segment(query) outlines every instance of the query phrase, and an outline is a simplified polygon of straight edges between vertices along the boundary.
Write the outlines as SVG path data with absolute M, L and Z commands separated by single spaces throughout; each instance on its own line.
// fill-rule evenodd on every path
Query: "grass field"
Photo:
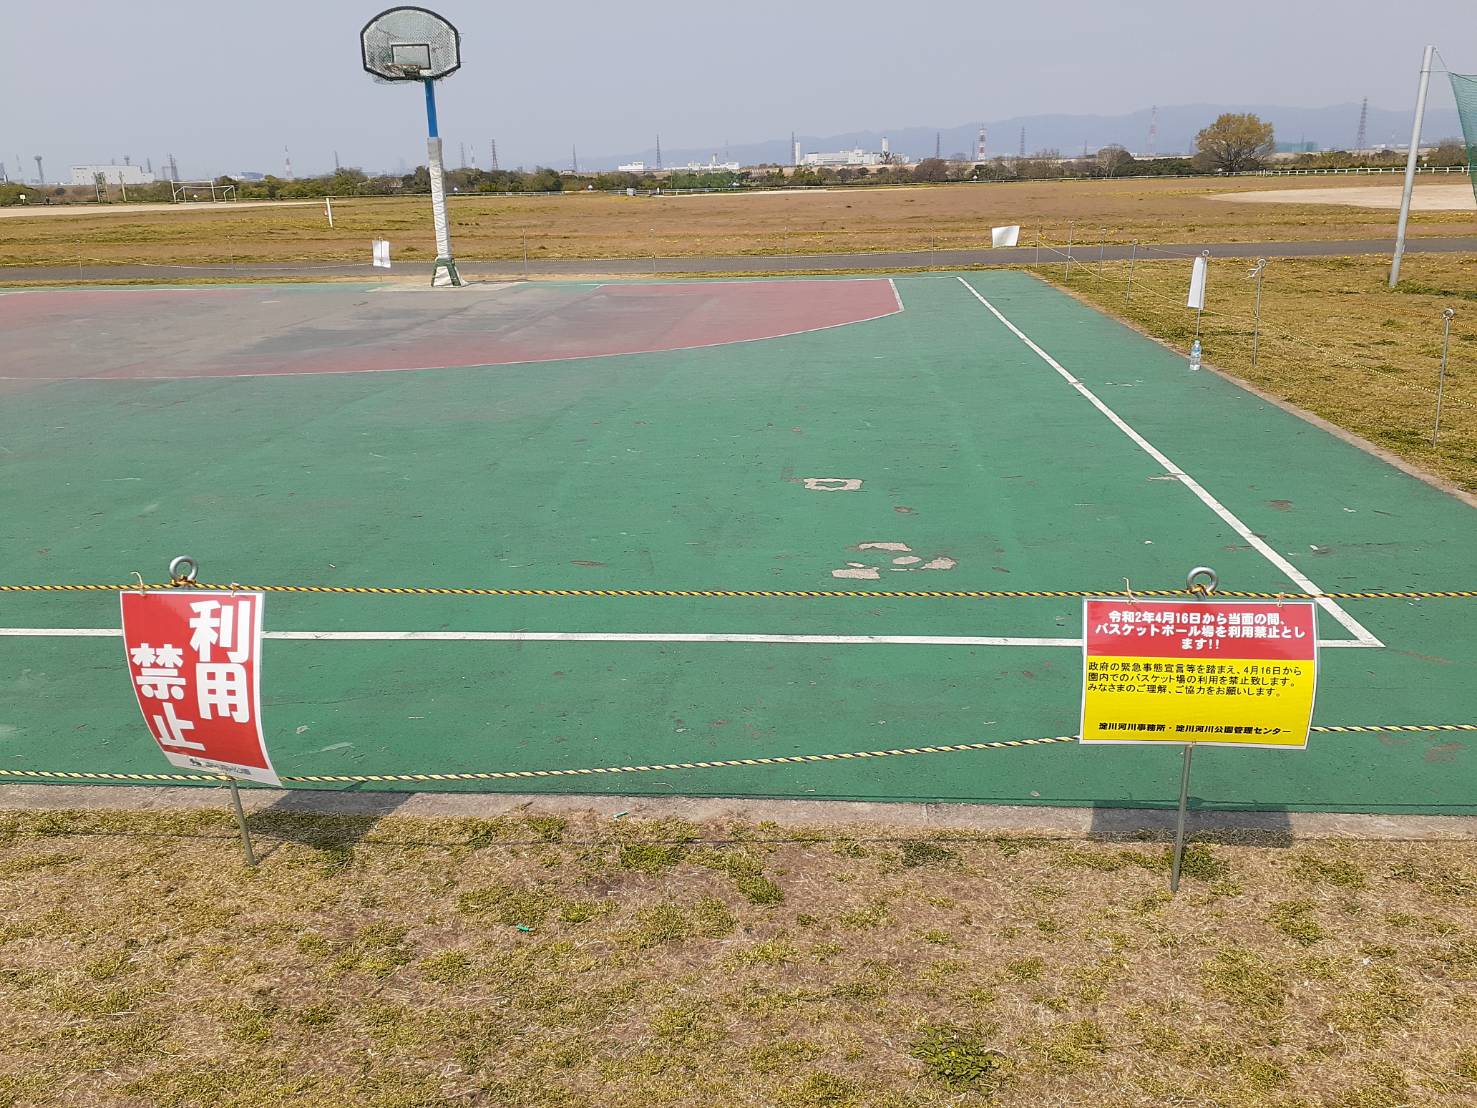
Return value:
M 464 259 L 552 258 L 797 254 L 988 246 L 991 224 L 1020 223 L 1025 245 L 1040 235 L 1054 242 L 1098 243 L 1390 238 L 1391 212 L 1322 205 L 1224 203 L 1212 196 L 1289 185 L 1317 189 L 1369 186 L 1370 177 L 1306 179 L 1274 178 L 1032 182 L 1015 184 L 863 189 L 654 197 L 564 194 L 513 197 L 453 197 L 450 206 L 455 250 Z M 370 238 L 388 237 L 399 260 L 431 260 L 434 254 L 429 201 L 424 197 L 336 201 L 334 229 L 329 228 L 320 205 L 213 207 L 176 211 L 71 213 L 0 219 L 0 264 L 310 262 L 365 261 Z M 1411 234 L 1456 235 L 1477 233 L 1477 212 L 1415 212 Z
M 1253 262 L 1212 259 L 1202 334 L 1205 361 L 1359 435 L 1424 469 L 1477 492 L 1477 304 L 1477 280 L 1471 255 L 1409 255 L 1404 262 L 1399 290 L 1388 290 L 1389 258 L 1378 256 L 1325 259 L 1278 259 L 1270 263 L 1264 275 L 1261 335 L 1255 369 L 1251 365 L 1255 283 L 1247 278 Z M 1135 263 L 1130 291 L 1128 263 L 1098 264 L 1089 251 L 1067 273 L 1064 262 L 1036 267 L 1039 275 L 1183 350 L 1194 337 L 1195 313 L 1185 307 L 1190 259 Z M 1432 442 L 1442 339 L 1442 310 L 1455 308 L 1439 440 Z
M 262 866 L 247 870 L 225 814 L 0 813 L 0 1104 L 21 1106 L 494 1105 L 510 1108 L 692 1106 L 907 1108 L 942 1105 L 1194 1105 L 1198 1108 L 1362 1108 L 1472 1103 L 1476 1095 L 1477 876 L 1469 842 L 1398 843 L 1257 839 L 1192 845 L 1179 897 L 1168 897 L 1162 843 L 895 833 L 877 826 L 845 830 L 541 815 L 444 821 L 255 815 Z

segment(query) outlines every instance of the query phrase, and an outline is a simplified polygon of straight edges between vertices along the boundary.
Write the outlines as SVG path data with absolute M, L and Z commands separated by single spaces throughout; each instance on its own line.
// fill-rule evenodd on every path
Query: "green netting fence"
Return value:
M 1453 93 L 1459 115 L 1466 147 L 1467 164 L 1474 191 L 1474 197 L 1477 197 L 1477 76 L 1449 73 Z

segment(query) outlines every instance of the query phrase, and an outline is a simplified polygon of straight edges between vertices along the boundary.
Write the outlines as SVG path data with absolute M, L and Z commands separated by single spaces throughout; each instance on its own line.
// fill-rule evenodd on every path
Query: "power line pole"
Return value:
M 490 139 L 490 151 L 489 172 L 499 172 L 499 167 L 497 149 L 495 139 Z
M 1427 45 L 1424 52 L 1411 139 L 1408 154 L 1403 193 L 1389 283 L 1389 288 L 1394 289 L 1398 283 L 1401 263 L 1404 251 L 1406 231 L 1419 151 L 1420 136 L 1435 45 Z
M 1367 126 L 1368 98 L 1365 96 L 1362 103 L 1355 144 L 1355 152 L 1360 152 L 1366 149 L 1367 143 Z

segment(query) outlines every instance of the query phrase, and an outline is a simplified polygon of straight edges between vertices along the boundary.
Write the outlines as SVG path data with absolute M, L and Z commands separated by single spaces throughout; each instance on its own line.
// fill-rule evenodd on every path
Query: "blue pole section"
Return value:
M 433 80 L 428 79 L 424 81 L 428 126 L 428 134 L 431 139 L 439 137 Z

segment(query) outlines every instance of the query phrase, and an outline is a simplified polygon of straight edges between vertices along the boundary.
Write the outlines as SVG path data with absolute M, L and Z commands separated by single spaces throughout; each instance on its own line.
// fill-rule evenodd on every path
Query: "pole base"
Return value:
M 435 287 L 460 287 L 464 285 L 460 277 L 454 260 L 449 257 L 438 257 L 434 264 L 431 285 Z

